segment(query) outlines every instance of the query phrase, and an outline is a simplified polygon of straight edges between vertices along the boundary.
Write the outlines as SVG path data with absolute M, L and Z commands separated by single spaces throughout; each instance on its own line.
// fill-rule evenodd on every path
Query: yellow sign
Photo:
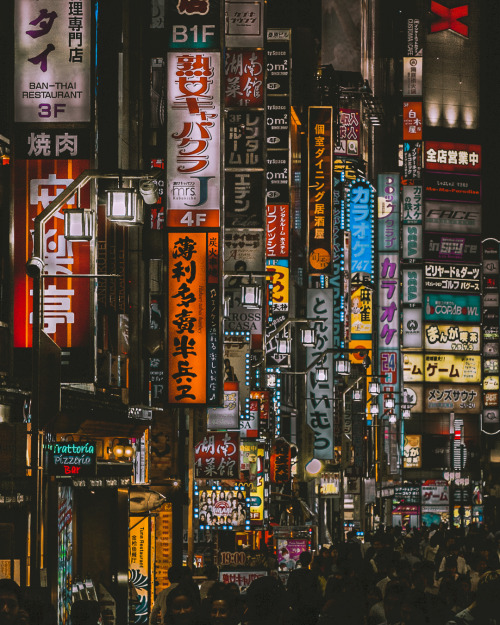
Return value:
M 406 435 L 404 438 L 404 463 L 403 465 L 404 469 L 421 468 L 421 457 L 422 435 Z
M 129 581 L 134 587 L 138 595 L 139 603 L 136 608 L 147 615 L 149 610 L 151 585 L 149 566 L 150 562 L 150 520 L 149 516 L 140 517 L 138 516 L 130 516 L 129 521 Z M 136 611 L 136 618 L 140 615 Z
M 352 291 L 351 296 L 351 335 L 362 334 L 372 334 L 372 329 L 373 316 L 372 313 L 373 309 L 372 304 L 372 292 L 364 286 L 361 286 Z
M 424 362 L 425 370 L 424 374 L 426 382 L 446 382 L 469 383 L 480 383 L 482 375 L 481 370 L 481 356 L 477 355 L 463 355 L 439 354 L 426 354 Z
M 423 354 L 405 353 L 403 355 L 403 382 L 424 382 L 424 369 Z

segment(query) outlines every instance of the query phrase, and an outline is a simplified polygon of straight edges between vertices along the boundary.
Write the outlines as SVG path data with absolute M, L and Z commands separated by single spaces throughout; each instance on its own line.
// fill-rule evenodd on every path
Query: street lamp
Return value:
M 44 209 L 35 217 L 33 236 L 33 252 L 26 265 L 26 272 L 33 280 L 32 370 L 31 433 L 31 479 L 33 484 L 32 505 L 32 517 L 30 527 L 30 563 L 31 585 L 40 586 L 42 518 L 43 502 L 42 496 L 41 447 L 40 443 L 41 401 L 44 392 L 41 386 L 41 370 L 44 365 L 42 356 L 46 354 L 42 347 L 49 339 L 43 331 L 44 316 L 43 311 L 43 284 L 45 267 L 44 238 L 46 224 L 64 205 L 70 203 L 76 192 L 78 199 L 80 189 L 92 181 L 98 179 L 123 180 L 132 181 L 156 180 L 163 172 L 159 169 L 148 172 L 123 172 L 103 173 L 96 170 L 85 170 L 74 180 Z M 75 209 L 67 209 L 64 213 L 75 212 L 75 217 L 65 217 L 65 233 L 71 237 L 80 237 L 90 241 L 90 225 L 94 223 L 94 216 L 79 207 Z M 72 278 L 89 278 L 118 277 L 113 275 L 93 274 L 71 274 Z M 126 193 L 129 202 L 137 208 L 137 193 L 130 187 Z M 116 202 L 114 209 L 118 212 L 123 211 L 123 215 L 128 215 L 124 208 L 119 209 Z M 113 206 L 108 208 L 108 215 L 113 215 Z M 68 277 L 63 274 L 50 277 Z

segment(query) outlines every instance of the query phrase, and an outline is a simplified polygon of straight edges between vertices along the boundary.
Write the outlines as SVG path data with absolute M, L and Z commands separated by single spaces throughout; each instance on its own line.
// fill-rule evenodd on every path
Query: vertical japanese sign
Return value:
M 378 174 L 377 190 L 378 192 L 378 249 L 388 251 L 397 251 L 399 248 L 400 214 L 400 181 L 398 173 Z
M 346 193 L 346 201 L 347 217 L 351 234 L 351 272 L 354 282 L 362 282 L 364 278 L 373 283 L 374 272 L 374 188 L 367 180 L 358 179 L 348 185 Z
M 422 102 L 407 101 L 403 103 L 403 140 L 422 140 Z
M 334 149 L 334 155 L 339 156 L 359 157 L 360 152 L 361 126 L 359 110 L 340 108 L 338 114 L 339 138 Z
M 168 15 L 167 24 L 169 31 L 169 38 L 168 43 L 170 49 L 212 49 L 220 47 L 220 26 L 221 20 L 219 0 L 167 0 Z
M 217 403 L 218 393 L 217 373 L 219 368 L 217 359 L 218 345 L 218 250 L 219 246 L 218 233 L 194 232 L 168 232 L 168 289 L 169 299 L 168 322 L 168 402 L 174 404 L 196 404 Z
M 309 223 L 308 246 L 309 274 L 332 274 L 332 189 L 333 185 L 332 158 L 333 143 L 332 130 L 332 107 L 309 107 L 308 160 L 308 183 Z
M 331 382 L 321 382 L 316 379 L 316 370 L 320 365 L 318 364 L 307 373 L 306 390 L 307 422 L 314 434 L 314 458 L 328 460 L 334 459 L 334 415 L 333 386 Z M 333 348 L 333 330 L 330 318 L 333 307 L 333 289 L 308 289 L 307 298 L 307 318 L 311 320 L 318 319 L 314 323 L 317 339 L 315 347 L 307 348 L 306 359 L 306 367 L 311 367 L 321 354 L 327 350 Z M 327 353 L 324 358 L 321 367 L 329 369 L 330 381 L 333 374 L 334 359 L 332 353 Z
M 225 74 L 224 101 L 226 107 L 262 107 L 264 102 L 264 74 L 263 51 L 259 50 L 227 50 L 225 54 Z
M 266 205 L 266 258 L 287 258 L 289 254 L 289 205 Z
M 44 6 L 36 0 L 16 0 L 14 21 L 15 57 L 14 100 L 15 122 L 89 122 L 91 118 L 91 91 L 90 84 L 91 62 L 91 3 L 87 0 L 78 1 L 54 0 Z
M 221 479 L 238 479 L 240 471 L 240 463 L 239 432 L 208 432 L 204 438 L 195 448 L 195 478 Z
M 399 255 L 395 253 L 386 253 L 380 252 L 378 256 L 378 266 L 379 336 L 379 371 L 382 378 L 382 384 L 381 403 L 383 412 L 383 396 L 388 395 L 396 396 L 396 404 L 398 404 L 400 378 L 399 361 L 400 341 L 399 337 L 400 325 L 400 276 Z
M 264 25 L 264 0 L 225 0 L 225 43 L 227 47 L 247 47 L 256 48 L 263 47 Z
M 75 195 L 47 222 L 43 236 L 43 258 L 45 265 L 45 273 L 61 277 L 43 279 L 43 297 L 44 303 L 43 330 L 67 353 L 69 364 L 62 367 L 63 380 L 69 381 L 75 372 L 72 367 L 81 367 L 82 355 L 88 353 L 88 347 L 91 342 L 90 319 L 90 288 L 88 283 L 72 279 L 72 274 L 88 274 L 90 270 L 90 246 L 88 242 L 71 242 L 64 239 L 64 221 L 63 210 L 77 207 Z M 14 302 L 17 311 L 14 320 L 14 348 L 30 348 L 32 344 L 33 311 L 32 292 L 32 282 L 25 272 L 26 263 L 32 252 L 32 240 L 35 217 L 44 209 L 83 171 L 89 167 L 88 160 L 62 160 L 19 160 L 15 162 L 14 211 Z M 82 190 L 81 206 L 89 206 L 89 192 L 87 187 Z
M 167 227 L 218 227 L 220 223 L 219 215 L 220 207 L 220 54 L 213 52 L 170 52 L 168 56 L 168 77 L 167 108 L 169 112 L 167 123 L 167 184 L 166 191 Z
M 151 537 L 150 525 L 151 521 L 149 516 L 140 517 L 132 515 L 129 519 L 129 577 L 130 581 L 137 593 L 139 601 L 135 609 L 135 623 L 143 623 L 147 621 L 151 603 L 151 597 L 152 587 L 150 575 L 151 567 L 150 559 L 151 553 L 151 547 L 150 543 Z

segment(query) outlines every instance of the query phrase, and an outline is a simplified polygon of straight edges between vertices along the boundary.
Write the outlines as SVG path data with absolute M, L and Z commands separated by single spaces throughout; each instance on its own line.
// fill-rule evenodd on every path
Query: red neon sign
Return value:
M 468 37 L 469 27 L 465 24 L 459 21 L 462 17 L 467 17 L 469 13 L 469 6 L 466 4 L 453 8 L 448 8 L 434 0 L 431 0 L 431 12 L 438 16 L 440 18 L 431 24 L 431 33 L 435 33 L 447 30 L 451 30 L 456 33 L 465 37 Z

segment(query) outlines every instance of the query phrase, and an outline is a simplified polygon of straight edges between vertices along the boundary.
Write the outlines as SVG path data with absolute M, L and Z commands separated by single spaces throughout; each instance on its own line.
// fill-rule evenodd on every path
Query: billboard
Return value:
M 264 172 L 256 170 L 238 171 L 226 171 L 224 178 L 225 202 L 225 212 L 224 216 L 225 222 L 229 227 L 236 228 L 263 228 L 263 208 L 262 203 L 264 183 Z
M 378 251 L 397 251 L 399 247 L 400 199 L 400 181 L 398 173 L 378 174 L 377 181 L 378 207 Z
M 480 265 L 467 265 L 447 264 L 426 262 L 424 266 L 424 288 L 427 289 L 447 291 L 461 292 L 479 292 L 480 288 Z
M 332 107 L 309 107 L 308 132 L 308 196 L 309 209 L 308 248 L 309 270 L 310 274 L 332 273 L 332 201 L 331 197 L 333 180 L 332 165 L 333 137 L 332 132 Z
M 481 382 L 481 356 L 477 355 L 428 354 L 427 352 L 424 357 L 425 377 L 425 382 L 467 383 L 476 384 Z
M 405 185 L 401 187 L 402 201 L 402 224 L 421 224 L 423 220 L 422 188 L 423 187 L 419 185 Z
M 428 321 L 454 321 L 458 323 L 470 323 L 479 322 L 481 318 L 480 296 L 476 295 L 461 295 L 449 294 L 427 293 L 425 297 L 425 319 Z
M 351 235 L 351 274 L 359 274 L 358 281 L 362 281 L 365 276 L 371 282 L 374 277 L 374 241 L 375 189 L 367 180 L 357 179 L 346 186 L 346 219 Z
M 225 65 L 224 102 L 226 107 L 262 107 L 264 103 L 264 59 L 262 50 L 236 50 L 232 49 L 225 52 Z
M 420 180 L 422 177 L 422 141 L 416 140 L 407 140 L 403 142 L 403 178 L 407 180 L 409 179 Z
M 482 395 L 481 386 L 471 385 L 461 385 L 453 383 L 450 384 L 426 385 L 424 399 L 426 412 L 442 414 L 444 412 L 453 412 L 459 414 L 479 414 L 481 407 L 481 397 Z
M 168 57 L 168 82 L 166 107 L 169 112 L 167 119 L 167 148 L 169 155 L 166 166 L 166 185 L 167 227 L 218 227 L 220 223 L 220 125 L 220 54 L 215 52 L 169 52 Z
M 239 432 L 207 432 L 203 439 L 196 445 L 194 450 L 195 464 L 195 478 L 223 479 L 238 479 L 239 475 L 240 465 Z
M 194 517 L 198 522 L 200 530 L 208 529 L 213 530 L 229 530 L 244 531 L 250 529 L 250 500 L 248 489 L 243 486 L 223 483 L 212 487 L 205 483 L 199 481 L 195 488 L 194 497 Z
M 261 271 L 264 263 L 264 231 L 247 231 L 225 228 L 224 233 L 224 272 L 238 272 Z M 225 281 L 226 287 L 239 286 L 241 283 L 241 278 L 234 277 Z
M 422 101 L 405 101 L 403 104 L 403 140 L 422 140 Z
M 475 235 L 462 235 L 434 233 L 424 233 L 424 255 L 426 259 L 450 262 L 461 262 L 480 263 L 481 244 L 480 237 Z
M 465 326 L 446 324 L 431 324 L 425 323 L 425 347 L 427 350 L 440 351 L 458 351 L 477 352 L 481 351 L 481 330 L 480 326 Z
M 167 8 L 168 12 L 166 23 L 168 30 L 168 48 L 173 49 L 196 49 L 219 48 L 220 42 L 220 25 L 221 21 L 220 8 L 220 0 L 203 0 L 199 1 L 187 0 L 167 1 Z
M 291 68 L 290 51 L 291 30 L 287 29 L 267 29 L 267 41 L 265 53 L 266 77 L 266 91 L 267 95 L 279 95 L 290 94 L 290 72 Z
M 422 435 L 415 435 L 409 434 L 404 436 L 403 459 L 403 469 L 421 468 L 422 464 L 422 459 L 421 455 L 422 449 Z
M 401 231 L 401 250 L 403 259 L 410 262 L 414 262 L 422 259 L 423 255 L 423 226 L 418 224 L 403 224 Z
M 225 45 L 229 48 L 249 47 L 252 48 L 262 48 L 264 43 L 264 0 L 225 0 Z
M 432 201 L 425 201 L 425 220 L 426 230 L 433 231 L 460 233 L 468 233 L 481 234 L 481 205 L 473 203 L 440 202 Z
M 215 406 L 218 402 L 218 350 L 219 304 L 218 300 L 219 250 L 219 236 L 217 232 L 203 232 L 185 231 L 168 233 L 168 285 L 169 301 L 167 322 L 168 332 L 168 402 L 174 404 L 204 404 L 208 402 Z
M 468 175 L 430 171 L 426 171 L 424 175 L 424 186 L 426 198 L 437 200 L 445 200 L 459 202 L 481 202 L 481 176 L 477 175 Z
M 360 111 L 355 109 L 339 108 L 338 117 L 338 138 L 335 143 L 334 152 L 335 156 L 344 156 L 355 157 L 359 156 L 361 147 L 361 132 Z
M 426 170 L 433 170 L 443 172 L 452 172 L 473 174 L 481 172 L 481 145 L 430 141 L 426 141 L 424 153 L 424 166 Z
M 229 109 L 226 113 L 224 138 L 225 144 L 225 163 L 226 167 L 231 167 L 247 169 L 264 167 L 264 112 L 256 110 Z
M 423 312 L 421 308 L 403 308 L 402 331 L 402 347 L 410 349 L 421 349 L 423 340 L 422 322 Z
M 289 217 L 289 205 L 270 204 L 266 206 L 266 258 L 287 258 L 289 254 L 289 232 L 290 228 Z
M 91 86 L 90 81 L 92 62 L 92 6 L 88 0 L 83 0 L 74 7 L 65 0 L 51 0 L 49 8 L 42 8 L 37 0 L 16 0 L 14 20 L 15 69 L 14 76 L 14 114 L 16 122 L 59 123 L 91 122 Z
M 327 350 L 333 348 L 333 330 L 332 325 L 328 320 L 333 309 L 333 289 L 307 289 L 307 318 L 311 320 L 322 318 L 313 325 L 319 338 L 315 347 L 306 348 L 306 366 L 312 368 L 307 375 L 306 382 L 306 396 L 307 422 L 314 434 L 314 457 L 318 459 L 330 460 L 335 457 L 334 446 L 334 418 L 333 385 L 329 382 L 321 382 L 316 380 L 316 370 L 320 365 L 312 367 L 313 363 Z M 334 357 L 332 353 L 327 353 L 320 367 L 327 368 L 333 376 Z
M 422 57 L 403 57 L 403 97 L 413 97 L 422 96 L 422 73 L 423 61 Z
M 351 295 L 350 322 L 351 326 L 350 330 L 352 338 L 360 338 L 364 335 L 371 335 L 373 330 L 373 303 L 372 290 L 364 286 L 356 286 L 351 289 Z
M 402 300 L 404 304 L 422 304 L 422 286 L 423 282 L 422 275 L 422 268 L 415 266 L 411 267 L 407 267 L 403 268 L 402 295 Z

